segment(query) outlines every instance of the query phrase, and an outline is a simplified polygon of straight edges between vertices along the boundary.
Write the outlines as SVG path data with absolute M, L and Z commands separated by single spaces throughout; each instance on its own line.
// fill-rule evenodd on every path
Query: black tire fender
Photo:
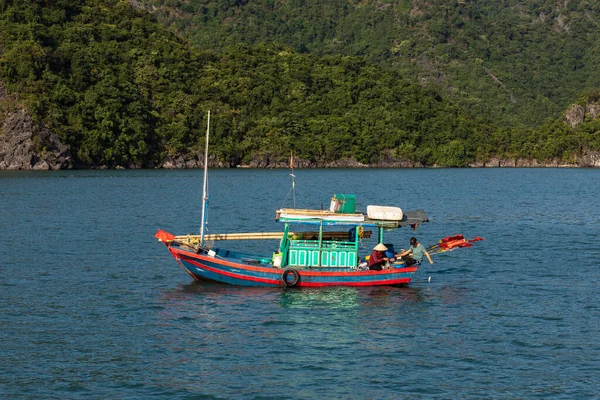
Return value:
M 292 268 L 287 268 L 282 271 L 281 276 L 281 283 L 282 281 L 284 287 L 293 286 L 294 286 L 299 282 L 300 276 L 297 270 Z M 289 275 L 292 275 L 292 280 L 291 282 L 287 279 Z

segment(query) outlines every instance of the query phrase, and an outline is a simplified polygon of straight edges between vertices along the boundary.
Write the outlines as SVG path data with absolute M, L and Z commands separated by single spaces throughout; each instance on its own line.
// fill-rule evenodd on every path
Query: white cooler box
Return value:
M 403 217 L 403 213 L 400 207 L 396 207 L 382 206 L 368 205 L 367 208 L 367 214 L 368 218 L 373 219 L 379 220 L 400 221 Z

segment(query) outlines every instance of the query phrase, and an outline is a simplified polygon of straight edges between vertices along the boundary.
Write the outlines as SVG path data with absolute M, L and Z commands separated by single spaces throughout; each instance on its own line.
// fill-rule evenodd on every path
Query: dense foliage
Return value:
M 474 114 L 489 118 L 502 127 L 525 127 L 536 128 L 550 118 L 555 119 L 584 90 L 599 89 L 600 83 L 600 1 L 512 0 L 499 1 L 449 0 L 317 0 L 313 1 L 295 0 L 144 0 L 156 8 L 160 19 L 201 47 L 215 49 L 238 43 L 283 43 L 298 52 L 308 52 L 318 55 L 340 55 L 356 56 L 401 71 L 403 75 L 418 77 L 421 83 L 451 94 L 454 100 Z
M 459 166 L 494 156 L 523 157 L 544 160 L 556 157 L 569 160 L 581 150 L 600 149 L 597 121 L 587 121 L 573 130 L 559 120 L 549 122 L 540 129 L 524 129 L 493 124 L 474 108 L 435 85 L 425 85 L 415 80 L 410 69 L 377 64 L 375 53 L 370 56 L 311 54 L 308 48 L 270 43 L 247 44 L 233 43 L 213 49 L 224 38 L 215 33 L 216 43 L 195 47 L 168 31 L 146 11 L 132 7 L 129 1 L 109 0 L 72 1 L 68 0 L 0 0 L 0 83 L 40 121 L 59 134 L 70 147 L 79 165 L 152 166 L 169 157 L 191 157 L 202 149 L 206 109 L 214 112 L 212 148 L 219 161 L 232 165 L 248 162 L 253 159 L 284 160 L 292 148 L 298 157 L 320 163 L 346 158 L 372 164 L 388 157 L 406 159 L 426 165 Z M 214 24 L 219 13 L 238 8 L 251 2 L 221 1 L 206 20 Z M 351 6 L 332 1 L 340 6 L 335 12 L 350 14 Z M 297 35 L 314 36 L 311 28 L 295 30 Z M 194 0 L 177 5 L 194 7 Z M 362 39 L 356 38 L 350 42 L 359 47 Z M 256 25 L 267 15 L 257 14 Z
M 41 121 L 57 132 L 70 147 L 79 163 L 94 165 L 146 165 L 158 160 L 161 151 L 174 152 L 181 151 L 187 146 L 202 120 L 202 116 L 198 111 L 198 96 L 190 92 L 188 79 L 196 80 L 197 72 L 207 61 L 200 54 L 191 50 L 179 39 L 166 33 L 145 13 L 134 10 L 127 2 L 111 1 L 2 1 L 0 3 L 0 45 L 5 49 L 0 59 L 0 78 L 8 89 L 15 93 Z

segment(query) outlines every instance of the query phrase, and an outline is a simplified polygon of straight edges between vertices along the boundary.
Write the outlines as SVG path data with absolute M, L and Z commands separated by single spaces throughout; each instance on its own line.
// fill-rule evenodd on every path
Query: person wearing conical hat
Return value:
M 374 247 L 373 251 L 370 256 L 368 263 L 370 270 L 375 270 L 379 271 L 383 269 L 389 262 L 395 260 L 386 257 L 384 252 L 389 249 L 382 243 L 380 243 Z

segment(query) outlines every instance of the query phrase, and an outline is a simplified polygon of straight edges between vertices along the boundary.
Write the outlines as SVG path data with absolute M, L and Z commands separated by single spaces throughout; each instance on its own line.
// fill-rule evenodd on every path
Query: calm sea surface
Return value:
M 435 265 L 424 264 L 408 288 L 257 289 L 194 283 L 153 236 L 158 227 L 177 234 L 197 233 L 200 226 L 202 170 L 94 171 L 0 173 L 0 398 L 29 399 L 123 398 L 130 399 L 248 399 L 531 398 L 596 399 L 600 397 L 600 170 L 572 169 L 473 169 L 371 170 L 297 170 L 296 206 L 306 208 L 327 207 L 332 193 L 356 193 L 358 210 L 370 205 L 398 205 L 406 210 L 425 208 L 431 219 L 414 233 L 406 228 L 391 233 L 386 240 L 404 248 L 413 233 L 426 245 L 456 233 L 487 238 L 473 247 L 435 256 Z M 281 227 L 274 220 L 276 208 L 294 205 L 288 170 L 215 170 L 210 172 L 209 232 L 278 231 Z M 234 249 L 271 253 L 278 244 L 266 241 L 256 245 L 232 243 Z

